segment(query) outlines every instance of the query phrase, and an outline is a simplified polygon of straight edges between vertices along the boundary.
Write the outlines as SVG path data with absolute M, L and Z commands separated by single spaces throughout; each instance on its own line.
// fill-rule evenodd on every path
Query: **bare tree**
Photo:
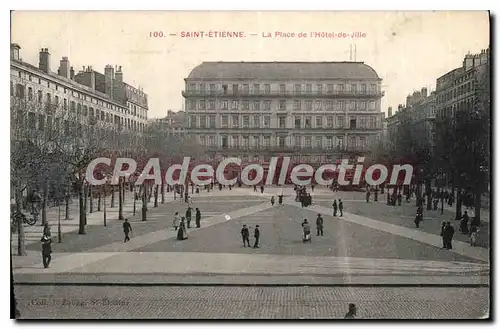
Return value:
M 61 187 L 56 183 L 57 177 L 65 177 L 65 168 L 62 164 L 55 146 L 60 135 L 61 134 L 54 119 L 58 116 L 60 109 L 60 103 L 54 102 L 48 97 L 44 100 L 40 97 L 34 100 L 32 94 L 25 95 L 25 88 L 21 85 L 17 85 L 16 95 L 11 97 L 11 184 L 16 206 L 15 212 L 20 213 L 25 200 L 23 200 L 23 193 L 29 197 L 34 189 L 43 191 L 40 200 L 30 200 L 39 202 L 36 207 L 32 207 L 32 215 L 37 217 L 40 207 L 42 212 L 42 224 L 47 221 L 46 214 L 49 186 L 54 180 L 53 190 L 57 190 Z M 18 238 L 18 255 L 25 255 L 23 222 L 18 220 L 17 224 Z

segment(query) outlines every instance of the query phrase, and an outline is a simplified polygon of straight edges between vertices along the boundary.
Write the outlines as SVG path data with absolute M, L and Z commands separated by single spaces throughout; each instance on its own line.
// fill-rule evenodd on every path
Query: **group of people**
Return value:
M 307 242 L 312 242 L 311 231 L 311 227 L 306 217 L 301 224 L 302 228 L 302 239 L 304 243 Z M 323 232 L 324 226 L 324 221 L 321 215 L 322 214 L 318 214 L 316 220 L 316 228 L 317 236 L 323 236 L 324 230 Z
M 334 199 L 332 206 L 333 210 L 333 216 L 337 217 L 337 213 L 339 210 L 340 214 L 340 217 L 344 216 L 343 215 L 343 211 L 344 209 L 342 200 L 339 197 L 338 202 Z
M 186 215 L 181 217 L 177 211 L 174 215 L 173 226 L 177 233 L 177 240 L 184 240 L 188 238 L 187 229 L 191 227 L 192 213 L 192 209 L 189 205 L 185 214 Z M 196 228 L 201 228 L 201 212 L 199 208 L 196 208 L 195 218 L 195 222 Z
M 467 212 L 468 211 L 465 211 L 460 222 L 460 227 L 459 229 L 461 233 L 470 235 L 469 236 L 470 244 L 472 246 L 476 246 L 478 236 L 479 232 L 480 222 L 477 218 L 473 218 L 471 222 Z M 469 220 L 470 222 L 470 230 L 469 227 Z
M 278 204 L 281 205 L 283 204 L 283 195 L 281 194 L 279 195 L 278 196 Z M 272 206 L 274 206 L 275 201 L 275 197 L 273 196 L 272 196 L 270 201 Z
M 243 246 L 246 247 L 251 247 L 249 238 L 250 236 L 250 231 L 246 224 L 243 224 L 241 231 L 240 231 L 243 242 Z M 256 225 L 254 229 L 254 241 L 253 248 L 260 248 L 259 244 L 260 234 L 260 229 L 259 225 Z
M 311 194 L 307 192 L 307 190 L 305 186 L 299 186 L 295 185 L 294 189 L 296 193 L 296 199 L 295 197 L 296 202 L 300 202 L 302 207 L 307 207 L 311 205 L 312 205 L 312 198 Z M 313 186 L 312 184 L 311 189 L 314 190 Z

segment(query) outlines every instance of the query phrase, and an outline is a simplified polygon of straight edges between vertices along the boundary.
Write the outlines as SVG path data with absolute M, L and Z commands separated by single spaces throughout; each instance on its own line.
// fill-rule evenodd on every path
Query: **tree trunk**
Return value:
M 480 214 L 481 210 L 481 190 L 478 188 L 476 188 L 474 202 L 476 203 L 474 204 L 475 208 L 474 215 L 477 222 L 480 223 L 480 218 L 481 218 Z
M 457 186 L 456 189 L 457 194 L 456 199 L 456 215 L 455 219 L 458 220 L 460 220 L 462 216 L 462 211 L 461 213 L 462 207 L 461 188 L 460 186 Z
M 432 196 L 431 189 L 432 191 L 431 182 L 429 179 L 426 179 L 425 182 L 425 187 L 427 198 L 427 210 L 432 210 Z
M 142 221 L 146 221 L 147 219 L 147 204 L 148 198 L 147 193 L 147 189 L 144 189 L 144 192 L 142 196 Z
M 25 241 L 25 235 L 23 223 L 23 220 L 18 216 L 17 226 L 18 236 L 18 246 L 17 255 L 20 256 L 26 256 Z M 21 211 L 21 199 L 22 195 L 19 189 L 16 189 L 16 194 L 15 198 L 16 206 L 16 210 L 19 214 Z
M 123 186 L 121 180 L 119 182 L 119 211 L 118 218 L 119 220 L 123 220 L 123 199 L 124 201 L 123 194 Z
M 42 225 L 44 225 L 46 222 L 47 224 L 47 206 L 48 188 L 48 183 L 45 183 L 44 186 L 43 190 L 43 194 L 41 208 Z
M 161 204 L 164 204 L 165 202 L 165 186 L 163 182 L 162 181 L 161 188 Z
M 133 194 L 133 216 L 137 215 L 136 214 L 136 198 L 137 194 L 135 191 Z
M 84 183 L 83 182 L 84 189 L 83 187 L 84 195 L 84 222 L 86 226 L 87 224 L 87 220 L 88 202 L 88 185 Z
M 86 213 L 85 210 L 84 189 L 83 183 L 79 182 L 80 186 L 79 187 L 79 229 L 78 234 L 86 234 L 85 231 L 85 217 Z
M 104 226 L 107 226 L 107 219 L 106 202 L 106 188 L 103 193 L 104 194 L 103 203 L 103 216 Z
M 70 218 L 70 208 L 69 210 L 70 204 L 69 205 L 70 199 L 69 190 L 68 188 L 68 192 L 66 196 L 65 197 L 65 220 L 69 220 Z
M 111 185 L 111 203 L 110 207 L 113 208 L 115 207 L 115 190 L 114 185 Z
M 154 208 L 158 207 L 158 198 L 159 187 L 160 186 L 156 185 L 154 191 Z
M 92 185 L 89 185 L 89 203 L 90 201 L 89 208 L 89 213 L 93 213 L 93 192 Z

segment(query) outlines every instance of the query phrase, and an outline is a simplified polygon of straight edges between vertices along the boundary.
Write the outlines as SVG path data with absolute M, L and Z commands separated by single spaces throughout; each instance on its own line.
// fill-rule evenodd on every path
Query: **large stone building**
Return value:
M 489 74 L 490 52 L 489 48 L 481 51 L 481 54 L 467 54 L 464 59 L 461 67 L 455 69 L 438 78 L 436 82 L 437 112 L 437 117 L 453 117 L 456 111 L 465 110 L 471 110 L 474 106 L 474 98 L 476 93 L 477 83 L 480 75 Z
M 250 160 L 268 161 L 272 156 L 281 155 L 291 156 L 296 161 L 323 162 L 338 158 L 347 152 L 362 152 L 367 150 L 379 139 L 383 129 L 384 114 L 381 110 L 381 99 L 384 94 L 381 90 L 381 79 L 371 67 L 361 62 L 204 62 L 193 69 L 185 81 L 186 89 L 183 93 L 189 134 L 197 137 L 198 141 L 214 156 L 236 156 Z
M 148 109 L 147 96 L 141 89 L 135 88 L 123 82 L 123 73 L 121 67 L 116 70 L 110 65 L 106 66 L 104 75 L 88 67 L 76 74 L 67 57 L 62 58 L 56 74 L 52 71 L 50 54 L 48 48 L 42 48 L 39 54 L 39 65 L 35 66 L 23 61 L 20 56 L 20 46 L 16 44 L 11 44 L 10 78 L 12 101 L 24 105 L 13 110 L 19 112 L 19 118 L 26 117 L 27 121 L 23 128 L 34 131 L 43 131 L 44 127 L 50 126 L 57 110 L 70 114 L 73 120 L 65 120 L 68 125 L 75 125 L 78 137 L 85 141 L 85 127 L 98 124 L 112 131 L 125 132 L 137 138 L 140 143 L 146 125 Z
M 412 137 L 416 143 L 428 143 L 431 148 L 434 142 L 435 130 L 436 104 L 436 94 L 433 90 L 429 96 L 427 88 L 425 87 L 418 91 L 414 91 L 412 95 L 407 96 L 405 105 L 400 104 L 395 114 L 389 106 L 387 122 L 387 145 L 390 151 L 395 151 L 400 138 L 408 138 L 400 130 L 402 124 L 406 123 L 410 124 Z

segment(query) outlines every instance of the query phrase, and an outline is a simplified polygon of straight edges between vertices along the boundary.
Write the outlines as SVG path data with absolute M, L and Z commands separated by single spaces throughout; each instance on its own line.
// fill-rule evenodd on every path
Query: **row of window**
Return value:
M 68 94 L 76 98 L 87 101 L 94 104 L 108 108 L 115 111 L 123 112 L 124 110 L 122 107 L 103 101 L 99 99 L 78 91 L 74 90 L 69 90 L 67 88 L 52 81 L 46 80 L 39 77 L 36 77 L 26 72 L 18 71 L 18 77 L 22 79 L 28 78 L 29 81 L 34 81 L 38 80 L 38 85 L 46 85 L 48 89 L 53 89 L 56 91 L 63 90 L 64 94 Z M 11 80 L 11 96 L 12 92 L 13 85 Z
M 226 84 L 203 84 L 189 83 L 187 87 L 187 91 L 198 91 L 203 92 L 207 91 L 214 93 L 219 90 L 229 95 L 229 88 L 231 88 L 231 94 L 236 95 L 241 93 L 246 94 L 250 94 L 250 87 L 252 87 L 251 92 L 254 94 L 260 94 L 262 90 L 266 94 L 270 94 L 274 90 L 278 91 L 281 93 L 285 93 L 292 88 L 295 93 L 303 93 L 301 92 L 310 93 L 315 92 L 319 94 L 325 93 L 342 92 L 346 91 L 356 93 L 358 90 L 358 83 L 337 84 L 282 84 L 263 84 L 263 89 L 261 89 L 261 84 L 234 84 L 230 85 Z M 359 84 L 359 90 L 362 94 L 367 92 L 367 84 Z M 370 92 L 376 92 L 378 89 L 378 84 L 370 84 Z
M 463 111 L 467 110 L 470 111 L 473 109 L 474 105 L 474 99 L 473 97 L 469 97 L 469 98 L 462 100 L 451 105 L 443 108 L 438 111 L 437 116 L 442 117 L 440 118 L 447 117 L 453 117 L 457 111 Z
M 136 105 L 132 103 L 128 102 L 129 114 L 130 112 L 133 116 L 137 116 L 141 119 L 147 120 L 147 110 Z
M 437 99 L 437 103 L 440 104 L 445 103 L 452 99 L 473 91 L 474 86 L 472 81 L 470 81 L 466 83 L 456 87 L 443 93 L 438 94 Z
M 279 136 L 275 139 L 271 138 L 271 136 L 221 136 L 218 143 L 215 136 L 198 136 L 198 140 L 201 145 L 205 147 L 223 147 L 221 148 L 232 147 L 236 148 L 241 147 L 251 147 L 255 148 L 264 147 L 273 147 L 273 146 L 285 148 L 287 147 L 322 148 L 342 147 L 344 144 L 344 136 L 327 136 L 324 138 L 321 136 L 295 136 L 291 137 Z M 363 147 L 367 147 L 370 139 L 364 136 L 348 136 L 348 145 Z
M 85 117 L 94 117 L 98 120 L 111 123 L 114 116 L 114 121 L 126 122 L 128 127 L 135 130 L 140 129 L 144 126 L 144 124 L 134 121 L 129 118 L 125 118 L 100 110 L 97 107 L 94 114 L 94 108 L 71 101 L 69 105 L 70 114 L 76 115 L 78 118 Z M 45 101 L 46 106 L 59 106 L 60 104 L 59 96 L 55 95 L 52 103 L 52 95 L 47 92 L 44 99 L 42 90 L 38 90 L 36 99 L 39 103 L 43 103 Z M 15 92 L 11 95 L 20 98 L 25 98 L 25 86 L 20 84 L 16 84 Z M 33 87 L 28 87 L 27 99 L 30 101 L 34 100 Z M 64 98 L 63 101 L 62 106 L 64 110 L 68 110 L 68 99 Z
M 113 123 L 121 128 L 123 128 L 135 131 L 143 131 L 145 126 L 144 124 L 128 119 L 123 118 L 111 115 L 102 111 L 95 116 L 96 121 L 100 121 L 105 122 L 111 124 Z M 53 119 L 52 115 L 46 115 L 41 113 L 37 114 L 33 112 L 27 112 L 27 129 L 33 129 L 44 130 L 46 120 L 48 121 L 47 126 Z M 18 121 L 19 127 L 23 126 L 25 115 L 24 111 L 19 111 L 17 118 L 22 121 Z M 77 115 L 76 120 L 65 120 L 68 121 L 73 122 L 76 124 L 81 124 L 83 118 L 78 112 Z M 56 122 L 62 118 L 54 118 Z M 89 118 L 94 117 L 93 115 L 90 115 Z M 35 123 L 38 122 L 38 125 Z
M 342 110 L 346 109 L 351 110 L 358 110 L 362 111 L 367 110 L 376 110 L 376 105 L 375 101 L 351 101 L 337 100 L 339 101 L 328 100 L 324 101 L 320 100 L 304 100 L 293 100 L 293 104 L 291 100 L 255 100 L 251 101 L 247 100 L 234 100 L 230 102 L 229 100 L 220 100 L 217 108 L 224 110 L 228 109 L 239 110 L 250 110 L 258 111 L 262 109 L 265 110 L 270 110 L 275 107 L 279 110 L 286 110 L 292 103 L 294 111 L 303 109 L 312 111 L 314 103 L 314 110 L 335 110 L 333 109 Z M 216 100 L 197 100 L 191 99 L 187 101 L 187 110 L 206 110 L 216 110 Z
M 326 121 L 324 116 L 315 116 L 314 127 L 313 125 L 313 116 L 306 116 L 303 118 L 299 116 L 294 117 L 293 127 L 287 127 L 285 116 L 278 116 L 277 128 L 293 128 L 297 129 L 308 128 L 343 128 L 345 124 L 345 116 L 336 116 L 334 126 L 334 116 L 327 116 Z M 241 116 L 235 115 L 231 116 L 223 115 L 220 118 L 220 127 L 225 128 L 231 127 L 236 128 L 242 127 L 245 128 L 271 128 L 271 116 L 262 116 L 257 115 L 251 116 Z M 365 128 L 376 129 L 380 126 L 376 117 L 353 116 L 349 118 L 349 128 Z M 199 116 L 191 115 L 189 123 L 190 128 L 217 128 L 216 121 L 216 116 Z

